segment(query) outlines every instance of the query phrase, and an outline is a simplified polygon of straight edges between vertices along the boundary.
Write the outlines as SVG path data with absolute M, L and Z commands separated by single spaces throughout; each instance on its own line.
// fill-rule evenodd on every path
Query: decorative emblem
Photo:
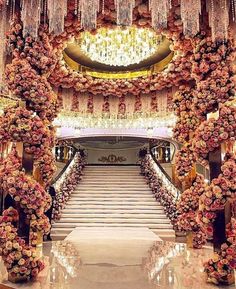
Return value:
M 113 154 L 111 154 L 107 156 L 103 156 L 97 160 L 104 163 L 108 163 L 113 164 L 125 162 L 127 160 L 126 158 L 121 156 L 117 156 Z

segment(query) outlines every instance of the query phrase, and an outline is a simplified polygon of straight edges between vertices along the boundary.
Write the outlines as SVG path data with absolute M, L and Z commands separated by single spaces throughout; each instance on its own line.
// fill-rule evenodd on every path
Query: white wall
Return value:
M 89 148 L 88 150 L 87 148 L 88 158 L 88 164 L 107 164 L 106 162 L 102 162 L 101 159 L 103 157 L 109 158 L 109 155 L 115 155 L 118 159 L 119 157 L 123 159 L 121 162 L 117 162 L 114 164 L 136 164 L 138 161 L 138 153 L 140 148 L 119 149 L 106 150 L 102 149 L 95 149 Z

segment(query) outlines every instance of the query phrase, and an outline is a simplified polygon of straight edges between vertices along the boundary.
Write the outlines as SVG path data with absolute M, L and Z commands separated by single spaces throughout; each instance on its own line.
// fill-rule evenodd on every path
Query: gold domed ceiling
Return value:
M 174 54 L 170 47 L 170 42 L 165 36 L 157 34 L 155 31 L 149 28 L 138 28 L 134 26 L 124 28 L 118 27 L 113 29 L 103 28 L 98 29 L 95 34 L 87 31 L 81 33 L 79 39 L 72 39 L 67 45 L 63 53 L 65 60 L 69 66 L 75 70 L 80 71 L 87 72 L 87 74 L 97 77 L 102 77 L 104 73 L 107 79 L 108 76 L 121 79 L 124 74 L 127 78 L 127 72 L 133 72 L 133 77 L 142 76 L 147 76 L 152 73 L 162 71 L 172 59 Z

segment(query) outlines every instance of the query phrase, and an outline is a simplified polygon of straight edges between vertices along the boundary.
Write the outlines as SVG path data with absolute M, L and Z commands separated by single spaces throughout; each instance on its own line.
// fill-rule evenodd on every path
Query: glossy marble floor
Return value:
M 163 242 L 154 237 L 152 233 L 145 231 L 142 237 L 142 232 L 127 231 L 115 232 L 114 234 L 94 231 L 94 233 L 78 232 L 68 237 L 68 240 L 44 244 L 44 257 L 45 261 L 48 265 L 35 282 L 17 285 L 13 285 L 6 281 L 6 272 L 2 263 L 0 267 L 1 283 L 14 288 L 41 289 L 47 289 L 51 288 L 58 289 L 155 289 L 201 289 L 220 288 L 213 285 L 205 283 L 204 276 L 202 269 L 202 263 L 210 257 L 212 253 L 212 248 L 205 248 L 202 250 L 188 250 L 184 244 L 178 243 Z M 228 288 L 235 289 L 236 286 L 232 286 Z

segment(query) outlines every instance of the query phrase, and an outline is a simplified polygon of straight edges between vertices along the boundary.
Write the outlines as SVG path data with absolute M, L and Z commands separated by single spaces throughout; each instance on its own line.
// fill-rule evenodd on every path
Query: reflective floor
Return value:
M 94 239 L 84 238 L 81 242 L 65 241 L 48 243 L 44 244 L 44 257 L 45 261 L 48 265 L 35 282 L 31 282 L 26 284 L 14 285 L 6 281 L 7 275 L 2 263 L 0 270 L 2 284 L 10 286 L 14 288 L 47 289 L 51 288 L 60 289 L 158 289 L 198 289 L 217 288 L 216 286 L 205 283 L 204 274 L 202 271 L 202 263 L 210 257 L 212 253 L 212 249 L 208 248 L 201 250 L 190 250 L 183 244 L 156 241 L 151 238 L 127 238 L 121 235 L 119 239 L 114 239 L 102 238 Z M 236 288 L 236 286 L 232 286 L 229 288 Z

